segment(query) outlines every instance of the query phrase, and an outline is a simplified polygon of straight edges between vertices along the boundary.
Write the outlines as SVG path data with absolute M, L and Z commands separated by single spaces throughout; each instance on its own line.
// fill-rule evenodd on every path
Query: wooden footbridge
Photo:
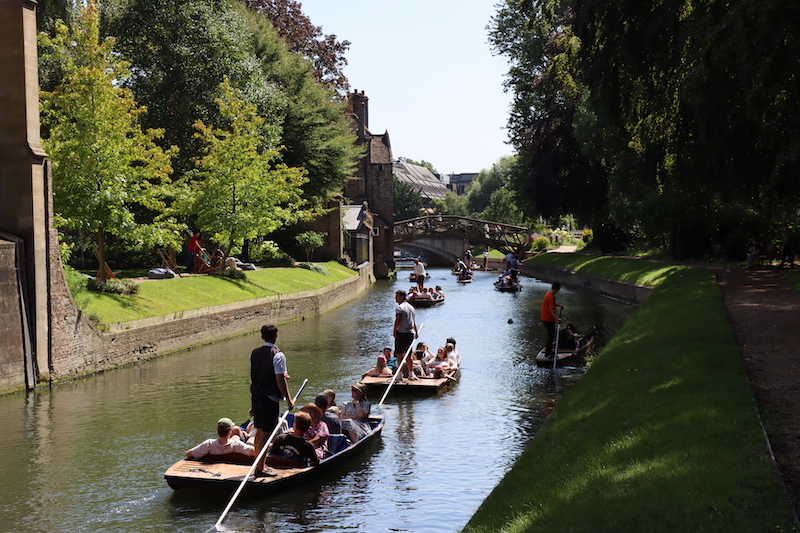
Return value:
M 452 215 L 429 215 L 395 222 L 394 227 L 394 245 L 399 245 L 420 239 L 433 238 L 446 238 L 465 239 L 469 244 L 479 243 L 487 245 L 504 253 L 510 252 L 521 257 L 531 246 L 532 240 L 529 228 L 516 226 Z

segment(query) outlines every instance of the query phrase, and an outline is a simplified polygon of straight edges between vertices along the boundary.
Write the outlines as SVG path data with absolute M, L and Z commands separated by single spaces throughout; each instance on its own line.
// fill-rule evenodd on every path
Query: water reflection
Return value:
M 417 310 L 418 321 L 424 324 L 420 338 L 434 350 L 452 336 L 464 358 L 461 383 L 437 397 L 388 398 L 384 411 L 388 418 L 382 439 L 346 466 L 328 473 L 312 485 L 271 496 L 243 495 L 225 520 L 227 531 L 415 531 L 455 531 L 462 527 L 536 431 L 557 397 L 581 372 L 537 368 L 533 360 L 545 336 L 538 317 L 541 299 L 548 285 L 527 278 L 520 294 L 498 293 L 491 288 L 496 275 L 478 273 L 476 283 L 459 286 L 447 270 L 433 269 L 430 283 L 443 285 L 448 300 L 441 307 Z M 29 394 L 0 398 L 0 421 L 10 445 L 0 460 L 0 531 L 40 532 L 45 531 L 205 531 L 213 526 L 228 501 L 227 495 L 171 491 L 163 480 L 163 471 L 193 445 L 211 436 L 221 415 L 244 421 L 249 405 L 248 354 L 261 343 L 257 333 Z M 318 318 L 280 326 L 278 345 L 287 355 L 293 390 L 307 377 L 310 382 L 299 401 L 305 403 L 325 388 L 337 390 L 339 403 L 347 400 L 350 386 L 391 340 L 395 289 L 409 287 L 408 281 L 380 282 L 357 301 Z M 558 301 L 566 306 L 565 316 L 582 330 L 597 324 L 603 343 L 635 310 L 619 302 L 563 288 Z

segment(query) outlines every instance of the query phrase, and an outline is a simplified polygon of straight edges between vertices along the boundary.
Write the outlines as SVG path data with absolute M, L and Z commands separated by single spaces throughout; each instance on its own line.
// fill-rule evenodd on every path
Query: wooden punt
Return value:
M 342 435 L 330 435 L 328 441 L 329 449 L 336 452 L 320 461 L 319 466 L 294 466 L 281 458 L 268 456 L 267 463 L 274 476 L 262 477 L 251 476 L 244 489 L 250 491 L 274 491 L 301 484 L 347 461 L 378 439 L 384 426 L 384 417 L 380 415 L 371 415 L 369 422 L 372 429 L 364 438 L 352 444 Z M 239 486 L 251 467 L 254 458 L 236 454 L 222 456 L 207 456 L 199 460 L 185 459 L 180 460 L 167 469 L 164 475 L 169 486 L 174 489 L 194 489 L 235 491 Z
M 415 380 L 396 379 L 392 387 L 392 393 L 404 394 L 402 393 L 411 394 L 420 393 L 420 394 L 441 392 L 460 380 L 461 371 L 459 366 L 457 369 L 440 378 L 428 377 L 419 377 Z M 383 392 L 388 386 L 391 380 L 391 376 L 380 376 L 378 377 L 366 376 L 359 380 L 366 385 L 370 391 Z
M 580 366 L 585 366 L 586 362 L 586 357 L 593 343 L 593 337 L 578 351 L 563 349 L 557 351 L 557 359 L 556 367 L 562 367 L 571 366 L 575 367 Z M 537 366 L 544 367 L 548 367 L 552 368 L 553 364 L 553 356 L 549 357 L 545 355 L 545 348 L 542 348 L 535 358 Z
M 410 304 L 416 308 L 422 308 L 433 307 L 439 304 L 444 304 L 445 298 L 444 296 L 440 298 L 411 298 L 407 300 Z
M 522 286 L 519 282 L 508 284 L 502 284 L 499 282 L 494 282 L 495 290 L 502 292 L 516 292 L 522 290 Z

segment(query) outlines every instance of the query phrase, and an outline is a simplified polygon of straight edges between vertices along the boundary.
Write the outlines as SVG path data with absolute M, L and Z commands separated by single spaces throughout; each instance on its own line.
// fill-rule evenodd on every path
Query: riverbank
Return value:
M 465 532 L 507 531 L 796 531 L 796 518 L 765 439 L 750 386 L 713 271 L 630 259 L 548 254 L 531 259 L 526 265 L 610 279 L 655 289 L 641 308 L 592 363 L 586 375 L 562 398 L 539 434 L 469 522 Z
M 55 298 L 51 301 L 54 336 L 62 340 L 52 346 L 51 352 L 49 385 L 144 361 L 254 331 L 266 323 L 283 323 L 319 315 L 356 298 L 374 281 L 369 264 L 362 264 L 345 279 L 331 277 L 329 283 L 320 280 L 318 289 L 283 293 L 226 303 L 217 300 L 213 306 L 194 306 L 190 309 L 137 320 L 115 323 L 99 323 L 91 319 L 75 303 L 66 291 L 67 297 Z M 14 381 L 0 382 L 0 394 L 15 392 L 20 386 Z M 115 301 L 121 306 L 137 305 L 136 299 L 120 298 Z M 154 280 L 152 284 L 162 284 L 180 280 Z M 218 283 L 236 283 L 219 277 Z M 301 269 L 290 269 L 307 275 L 308 271 Z

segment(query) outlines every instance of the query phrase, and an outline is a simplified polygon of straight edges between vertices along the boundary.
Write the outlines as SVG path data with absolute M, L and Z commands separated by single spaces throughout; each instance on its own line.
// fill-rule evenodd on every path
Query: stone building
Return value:
M 352 119 L 358 142 L 366 151 L 357 168 L 356 177 L 348 182 L 345 187 L 344 195 L 350 205 L 363 205 L 365 201 L 371 213 L 372 223 L 373 257 L 373 272 L 376 278 L 387 278 L 390 270 L 394 265 L 393 226 L 394 222 L 393 205 L 393 159 L 388 131 L 381 134 L 374 134 L 369 131 L 369 120 L 368 97 L 362 92 L 355 91 L 348 94 L 348 112 Z

